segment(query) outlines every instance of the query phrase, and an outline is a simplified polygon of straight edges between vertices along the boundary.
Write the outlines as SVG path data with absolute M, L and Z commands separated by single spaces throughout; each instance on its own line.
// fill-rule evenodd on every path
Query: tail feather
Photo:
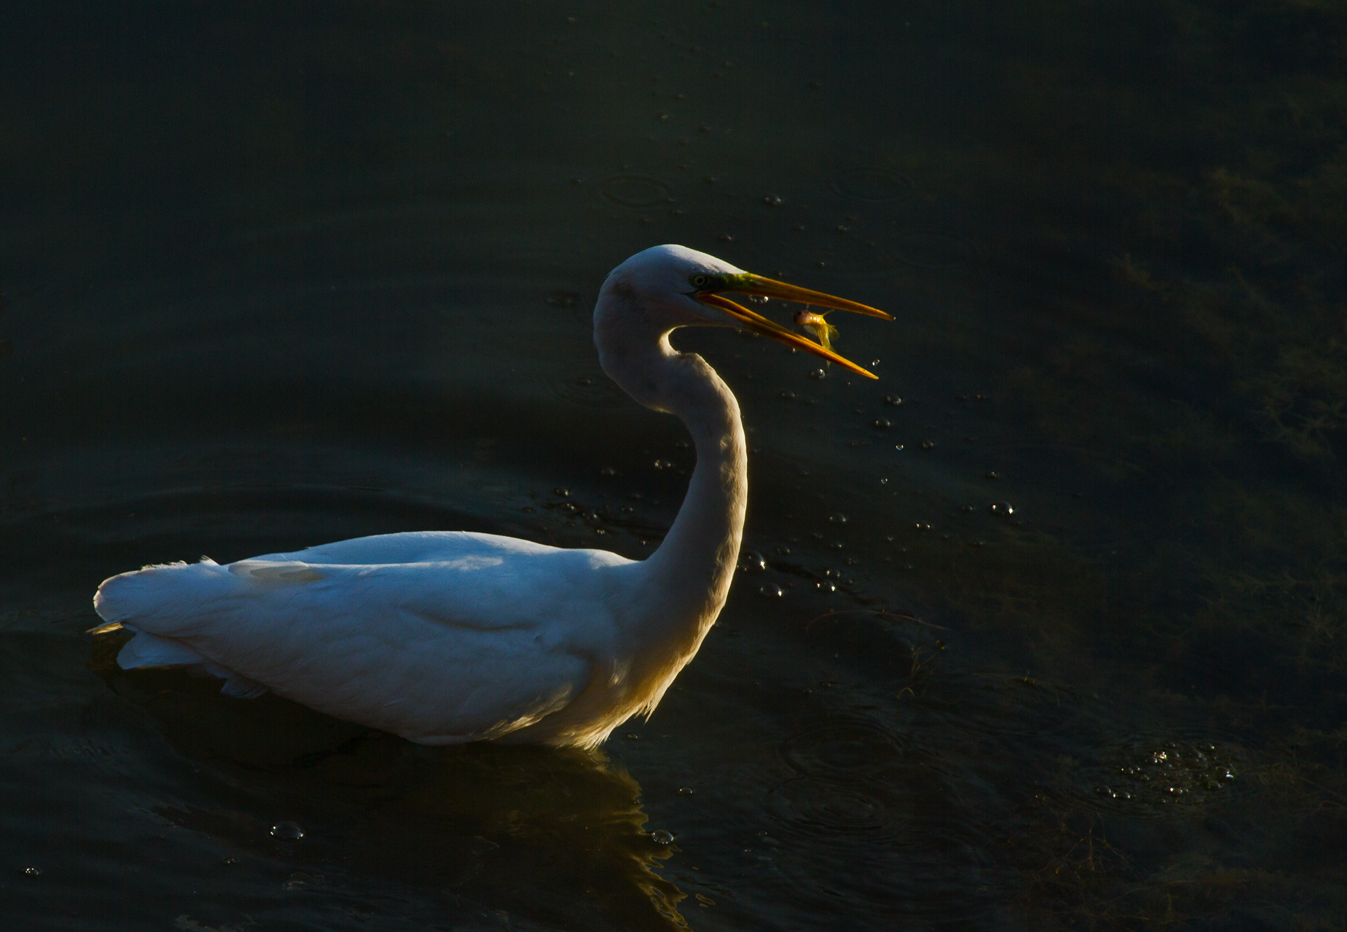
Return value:
M 203 557 L 201 563 L 193 564 L 182 562 L 144 566 L 141 570 L 124 573 L 112 577 L 101 583 L 94 597 L 94 607 L 99 616 L 109 624 L 139 620 L 153 622 L 154 616 L 161 613 L 175 614 L 174 603 L 184 589 L 183 583 L 200 581 L 201 574 L 220 569 L 213 560 Z
M 144 667 L 188 667 L 198 669 L 225 680 L 222 690 L 225 694 L 243 698 L 254 698 L 268 691 L 266 686 L 241 675 L 207 657 L 178 637 L 173 636 L 183 628 L 184 605 L 200 604 L 203 584 L 231 585 L 229 575 L 212 560 L 204 556 L 197 565 L 180 562 L 147 566 L 140 570 L 111 577 L 101 584 L 94 598 L 95 610 L 105 623 L 92 629 L 90 633 L 101 634 L 124 629 L 134 634 L 117 655 L 117 664 L 124 669 Z

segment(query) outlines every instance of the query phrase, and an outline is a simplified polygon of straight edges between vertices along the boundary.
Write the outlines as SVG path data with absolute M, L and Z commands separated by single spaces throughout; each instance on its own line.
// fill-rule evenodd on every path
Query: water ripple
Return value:
M 780 747 L 782 757 L 789 766 L 802 774 L 844 777 L 877 771 L 898 759 L 904 750 L 904 739 L 870 723 L 854 719 L 819 725 L 805 730 L 785 740 Z

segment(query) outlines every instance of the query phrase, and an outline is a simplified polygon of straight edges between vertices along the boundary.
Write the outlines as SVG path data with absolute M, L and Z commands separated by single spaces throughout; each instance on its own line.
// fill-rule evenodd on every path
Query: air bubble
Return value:
M 668 846 L 674 841 L 674 835 L 667 831 L 661 830 L 657 830 L 650 833 L 651 842 L 661 846 Z
M 885 418 L 877 418 L 872 423 L 873 428 L 882 430 L 891 428 L 891 422 Z
M 756 572 L 766 570 L 767 566 L 765 559 L 760 553 L 751 550 L 742 553 L 739 568 L 743 572 Z
M 779 598 L 784 596 L 784 590 L 779 586 L 770 584 L 759 588 L 759 594 L 765 598 Z
M 289 821 L 285 821 L 275 825 L 271 828 L 270 834 L 277 839 L 287 841 L 294 841 L 303 838 L 305 833 L 296 823 Z
M 821 369 L 814 369 L 807 373 L 808 377 L 817 380 L 825 379 L 826 375 L 825 370 L 820 368 Z
M 989 507 L 989 512 L 994 516 L 1003 518 L 1007 518 L 1014 514 L 1015 510 L 1011 504 L 1007 502 L 994 502 Z M 1159 756 L 1162 760 L 1165 755 L 1161 751 Z

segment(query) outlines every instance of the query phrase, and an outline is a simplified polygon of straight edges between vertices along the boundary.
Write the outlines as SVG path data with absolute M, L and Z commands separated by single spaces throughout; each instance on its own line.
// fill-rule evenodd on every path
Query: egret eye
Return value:
M 690 276 L 689 281 L 694 287 L 701 288 L 709 284 L 710 280 L 709 277 L 703 274 L 695 274 Z

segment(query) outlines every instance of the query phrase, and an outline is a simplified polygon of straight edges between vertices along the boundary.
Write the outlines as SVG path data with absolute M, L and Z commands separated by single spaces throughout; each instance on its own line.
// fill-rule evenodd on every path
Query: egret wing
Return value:
M 564 634 L 549 606 L 569 590 L 537 567 L 506 565 L 510 561 L 473 558 L 450 564 L 349 565 L 254 559 L 222 567 L 210 562 L 149 568 L 109 579 L 101 587 L 95 604 L 104 619 L 190 649 L 207 665 L 231 673 L 323 712 L 394 732 L 423 743 L 449 743 L 495 737 L 525 726 L 562 708 L 585 689 L 592 675 L 590 660 Z

